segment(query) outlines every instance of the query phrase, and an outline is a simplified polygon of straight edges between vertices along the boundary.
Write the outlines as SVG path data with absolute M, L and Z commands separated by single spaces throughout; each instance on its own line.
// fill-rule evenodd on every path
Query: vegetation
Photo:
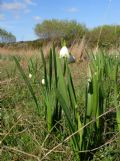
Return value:
M 90 42 L 89 46 L 91 47 L 95 47 L 98 41 L 98 46 L 101 48 L 107 48 L 105 49 L 112 48 L 118 48 L 120 45 L 120 26 L 118 25 L 102 25 L 104 26 L 100 26 L 93 29 L 89 32 L 90 36 L 89 34 L 89 44 Z
M 75 21 L 60 20 L 56 20 L 55 19 L 51 20 L 46 20 L 41 23 L 42 24 L 37 24 L 35 27 L 35 32 L 37 36 L 41 39 L 55 40 L 60 41 L 61 39 L 65 39 L 69 41 L 73 41 L 73 39 L 78 39 L 82 38 L 87 31 L 87 27 L 86 29 L 85 25 L 80 24 Z
M 95 54 L 88 52 L 88 64 L 87 69 L 88 73 L 86 77 L 85 72 L 81 70 L 80 80 L 76 80 L 74 75 L 78 68 L 82 70 L 81 66 L 68 64 L 67 59 L 61 59 L 59 58 L 54 46 L 50 50 L 48 59 L 45 59 L 43 51 L 41 49 L 41 57 L 26 59 L 28 58 L 14 56 L 9 61 L 9 65 L 7 69 L 3 69 L 1 82 L 3 93 L 1 100 L 2 100 L 2 128 L 1 133 L 2 139 L 2 160 L 26 160 L 30 161 L 37 160 L 57 160 L 61 161 L 66 159 L 76 161 L 96 160 L 111 161 L 119 161 L 120 155 L 120 112 L 119 99 L 120 88 L 119 81 L 120 77 L 119 73 L 120 69 L 120 57 L 117 55 L 110 55 L 105 52 L 99 52 Z M 24 60 L 27 66 L 23 68 L 21 65 Z M 45 79 L 45 84 L 42 84 L 40 80 Z M 33 77 L 29 78 L 29 73 L 31 73 Z M 86 67 L 83 63 L 83 69 Z M 12 81 L 9 84 L 8 81 Z
M 0 29 L 0 43 L 11 43 L 16 42 L 16 38 L 12 33 L 8 32 L 5 30 L 1 28 Z
M 27 48 L 37 49 L 41 47 L 45 46 L 51 42 L 54 42 L 56 46 L 60 47 L 61 45 L 61 40 L 64 39 L 66 40 L 68 46 L 71 46 L 72 44 L 79 43 L 84 37 L 85 41 L 85 45 L 89 50 L 89 48 L 92 49 L 98 46 L 98 48 L 105 49 L 118 49 L 120 45 L 120 26 L 118 25 L 105 25 L 96 27 L 90 30 L 85 25 L 78 23 L 75 21 L 59 20 L 54 19 L 50 20 L 45 20 L 41 23 L 36 25 L 34 29 L 35 34 L 38 36 L 38 39 L 33 41 L 29 41 L 23 42 L 23 41 L 15 43 L 16 39 L 15 36 L 2 29 L 0 29 L 0 47 L 2 47 L 14 49 L 29 49 Z M 11 43 L 12 41 L 12 45 Z
M 1 99 L 2 115 L 2 127 L 0 132 L 2 149 L 1 148 L 2 161 L 16 160 L 31 161 L 56 160 L 61 161 L 66 159 L 76 161 L 95 161 L 99 160 L 106 161 L 119 161 L 120 155 L 120 96 L 120 86 L 119 82 L 120 78 L 120 60 L 119 51 L 111 54 L 104 50 L 94 53 L 86 50 L 86 62 L 82 62 L 83 66 L 81 69 L 81 64 L 70 65 L 67 58 L 59 58 L 55 48 L 60 46 L 62 39 L 66 39 L 69 47 L 75 40 L 75 43 L 84 40 L 88 48 L 93 48 L 98 47 L 102 49 L 119 49 L 120 43 L 119 39 L 120 35 L 120 26 L 108 25 L 100 26 L 90 30 L 75 21 L 44 20 L 41 24 L 36 24 L 35 31 L 39 39 L 35 41 L 12 43 L 16 41 L 15 36 L 0 28 L 0 33 L 1 47 L 10 47 L 16 49 L 33 49 L 37 48 L 40 50 L 36 50 L 37 54 L 28 58 L 24 53 L 22 56 L 0 55 L 2 71 L 1 74 L 0 82 L 2 94 Z M 46 46 L 50 41 L 55 43 L 48 53 L 46 53 L 40 48 Z M 75 76 L 79 68 L 81 70 L 78 81 Z
M 96 27 L 91 30 L 90 30 L 84 25 L 80 24 L 75 21 L 58 20 L 52 19 L 54 20 L 46 20 L 41 23 L 42 24 L 37 24 L 34 29 L 37 36 L 41 39 L 49 40 L 53 40 L 59 42 L 62 40 L 60 39 L 66 39 L 68 43 L 68 44 L 72 44 L 73 40 L 79 41 L 80 40 L 85 36 L 88 47 L 92 48 L 96 47 L 97 44 L 98 46 L 98 47 L 107 49 L 114 48 L 118 48 L 120 45 L 120 39 L 119 41 L 120 33 L 120 26 L 118 25 L 105 25 Z

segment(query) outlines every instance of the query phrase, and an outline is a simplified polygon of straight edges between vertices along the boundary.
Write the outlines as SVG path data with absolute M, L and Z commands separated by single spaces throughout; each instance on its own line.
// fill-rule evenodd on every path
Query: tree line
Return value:
M 98 42 L 98 46 L 104 48 L 119 47 L 120 45 L 120 25 L 105 25 L 96 27 L 92 29 L 88 29 L 84 24 L 81 24 L 75 21 L 61 20 L 51 19 L 53 20 L 45 20 L 41 23 L 37 24 L 36 25 L 34 29 L 35 33 L 39 38 L 40 39 L 48 40 L 61 41 L 61 39 L 64 39 L 69 42 L 67 43 L 70 44 L 75 40 L 79 41 L 80 40 L 85 36 L 87 45 L 90 47 L 94 48 L 97 44 Z
M 10 32 L 8 32 L 4 29 L 0 28 L 0 43 L 9 43 L 16 42 L 16 37 Z
M 70 21 L 66 20 L 61 20 L 54 19 L 50 20 L 45 20 L 41 23 L 36 24 L 34 30 L 35 33 L 38 37 L 38 39 L 34 41 L 29 41 L 25 43 L 28 46 L 26 47 L 34 48 L 38 48 L 44 44 L 47 44 L 48 41 L 54 41 L 56 45 L 61 45 L 61 41 L 62 39 L 66 40 L 68 46 L 69 46 L 74 42 L 76 41 L 77 42 L 81 41 L 83 37 L 84 37 L 86 45 L 90 48 L 95 48 L 97 44 L 98 46 L 98 47 L 107 49 L 112 48 L 116 48 L 120 47 L 120 25 L 106 25 L 95 27 L 92 29 L 87 28 L 84 24 L 78 23 L 78 22 L 74 20 Z M 16 37 L 11 33 L 1 28 L 0 29 L 0 43 L 9 43 L 16 42 Z M 18 44 L 11 44 L 15 47 L 19 46 L 20 42 L 16 43 Z

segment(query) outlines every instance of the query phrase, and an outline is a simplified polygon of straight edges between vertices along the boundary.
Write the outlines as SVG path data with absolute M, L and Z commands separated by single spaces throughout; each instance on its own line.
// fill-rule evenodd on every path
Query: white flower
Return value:
M 60 51 L 60 58 L 65 58 L 63 57 L 69 58 L 70 54 L 69 56 L 69 52 L 66 46 L 63 46 Z
M 29 74 L 29 78 L 31 79 L 32 78 L 32 74 L 30 72 Z
M 43 84 L 41 85 L 45 85 L 45 79 L 42 79 L 41 83 Z

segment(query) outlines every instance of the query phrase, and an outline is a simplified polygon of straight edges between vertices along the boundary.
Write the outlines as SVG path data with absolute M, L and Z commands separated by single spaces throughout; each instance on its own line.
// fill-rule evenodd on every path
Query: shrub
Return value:
M 85 25 L 80 24 L 73 20 L 74 21 L 60 20 L 53 19 L 51 20 L 46 20 L 41 23 L 42 24 L 37 24 L 34 29 L 36 34 L 40 39 L 53 40 L 59 40 L 57 39 L 61 40 L 61 38 L 65 39 L 70 41 L 71 40 L 78 38 L 82 38 L 85 33 L 87 32 L 87 27 L 86 29 Z

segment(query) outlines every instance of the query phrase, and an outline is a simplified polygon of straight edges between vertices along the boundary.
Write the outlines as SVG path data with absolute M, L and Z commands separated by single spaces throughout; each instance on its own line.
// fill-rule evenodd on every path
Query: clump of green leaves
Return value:
M 48 64 L 41 49 L 41 59 L 42 57 L 44 75 L 45 83 L 42 87 L 41 94 L 42 92 L 42 98 L 41 100 L 44 108 L 45 114 L 45 119 L 47 124 L 47 128 L 49 133 L 54 129 L 60 130 L 65 128 L 60 128 L 60 123 L 65 121 L 64 127 L 65 126 L 69 128 L 67 135 L 71 135 L 70 139 L 72 148 L 76 158 L 76 160 L 87 160 L 92 158 L 94 154 L 91 154 L 92 149 L 96 148 L 104 143 L 109 138 L 111 138 L 111 134 L 105 134 L 110 132 L 111 126 L 110 122 L 105 121 L 108 119 L 114 119 L 115 123 L 113 126 L 113 131 L 115 131 L 117 125 L 117 130 L 120 130 L 120 113 L 118 97 L 119 92 L 118 83 L 118 62 L 113 58 L 109 56 L 102 52 L 95 55 L 91 53 L 89 56 L 90 60 L 88 68 L 88 80 L 86 86 L 84 107 L 78 107 L 78 100 L 77 100 L 73 82 L 67 59 L 62 58 L 61 60 L 58 56 L 54 46 L 50 51 L 49 55 Z M 34 91 L 30 83 L 16 58 L 14 58 L 17 65 L 30 91 L 35 102 L 38 108 L 38 98 L 36 98 Z M 81 116 L 80 109 L 85 108 L 85 113 Z M 113 115 L 113 107 L 117 115 Z M 115 101 L 112 103 L 110 102 Z

